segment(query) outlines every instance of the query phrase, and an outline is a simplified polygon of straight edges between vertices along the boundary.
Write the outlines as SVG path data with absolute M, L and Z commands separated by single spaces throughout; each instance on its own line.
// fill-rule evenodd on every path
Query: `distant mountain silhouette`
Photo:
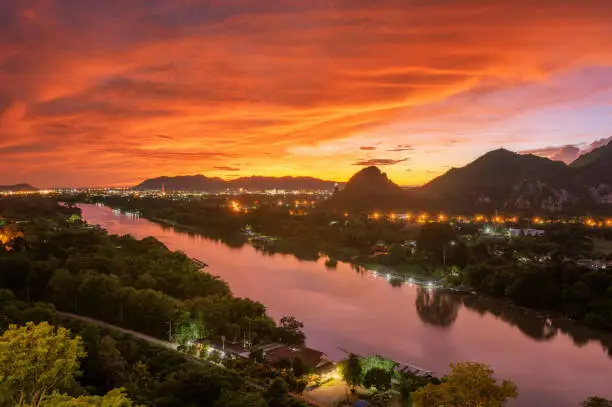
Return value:
M 134 187 L 134 189 L 141 190 L 161 190 L 163 186 L 166 191 L 174 191 L 178 190 L 185 191 L 212 191 L 210 192 L 225 190 L 227 186 L 226 181 L 217 177 L 210 178 L 203 175 L 191 175 L 189 176 L 174 176 L 172 177 L 164 176 L 145 180 L 138 185 Z
M 269 190 L 273 189 L 292 190 L 333 190 L 336 183 L 333 181 L 327 181 L 312 177 L 294 177 L 290 176 L 278 177 L 250 176 L 252 177 L 242 177 L 229 181 L 230 186 L 233 188 L 243 188 L 251 190 Z
M 0 191 L 4 192 L 5 191 L 37 191 L 38 189 L 28 184 L 22 183 L 23 184 L 5 185 L 0 185 Z
M 361 170 L 352 176 L 344 188 L 344 192 L 353 194 L 355 193 L 359 194 L 363 193 L 368 194 L 394 194 L 402 191 L 400 187 L 389 179 L 386 174 L 382 172 L 377 166 L 371 166 Z
M 335 185 L 334 181 L 327 181 L 311 177 L 267 177 L 261 176 L 243 177 L 228 181 L 222 179 L 217 177 L 210 178 L 203 175 L 195 175 L 191 176 L 160 177 L 146 180 L 133 188 L 139 190 L 159 190 L 163 186 L 166 191 L 199 191 L 216 192 L 225 190 L 229 188 L 232 189 L 244 188 L 250 191 L 279 189 L 286 190 L 333 190 Z
M 339 210 L 349 210 L 402 209 L 471 214 L 479 212 L 492 213 L 497 210 L 510 213 L 562 213 L 583 215 L 589 212 L 612 214 L 612 143 L 595 150 L 577 160 L 570 166 L 560 162 L 533 155 L 522 155 L 503 149 L 492 151 L 461 168 L 454 168 L 421 187 L 408 190 L 401 189 L 376 167 L 369 167 L 355 174 L 340 193 L 328 201 L 327 206 Z
M 403 189 L 393 182 L 378 167 L 371 166 L 363 169 L 351 177 L 345 186 L 343 190 L 334 195 L 329 201 L 326 206 L 338 209 L 362 210 L 369 209 L 389 209 L 406 205 L 408 196 Z

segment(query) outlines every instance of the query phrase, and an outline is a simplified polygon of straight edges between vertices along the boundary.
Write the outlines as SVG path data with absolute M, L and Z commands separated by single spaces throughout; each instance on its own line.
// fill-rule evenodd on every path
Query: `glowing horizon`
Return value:
M 502 147 L 519 152 L 528 152 L 567 162 L 612 138 L 612 111 L 612 1 L 597 0 L 574 2 L 543 0 L 534 5 L 522 0 L 440 0 L 322 1 L 181 0 L 78 2 L 63 0 L 24 0 L 0 5 L 0 172 L 0 184 L 28 183 L 38 187 L 101 186 L 131 186 L 149 177 L 200 174 L 228 179 L 244 176 L 309 176 L 343 182 L 365 165 L 378 165 L 399 185 L 420 185 L 454 167 L 462 166 L 488 151 Z

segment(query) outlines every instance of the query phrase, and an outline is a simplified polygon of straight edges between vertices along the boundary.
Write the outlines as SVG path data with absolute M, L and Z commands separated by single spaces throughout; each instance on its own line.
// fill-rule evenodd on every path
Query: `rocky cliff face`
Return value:
M 428 204 L 436 209 L 461 212 L 505 210 L 510 211 L 532 211 L 561 212 L 569 204 L 580 201 L 581 187 L 571 180 L 570 170 L 565 164 L 532 155 L 521 155 L 503 149 L 490 152 L 464 167 L 452 170 L 422 187 L 420 193 Z

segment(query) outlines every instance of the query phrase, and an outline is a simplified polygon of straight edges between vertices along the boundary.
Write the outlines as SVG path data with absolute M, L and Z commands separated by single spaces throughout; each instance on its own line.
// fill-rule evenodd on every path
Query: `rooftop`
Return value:
M 282 346 L 269 350 L 266 355 L 266 360 L 271 363 L 276 363 L 285 360 L 293 360 L 297 358 L 301 359 L 305 366 L 314 369 L 321 363 L 326 361 L 326 355 L 322 352 L 305 347 Z

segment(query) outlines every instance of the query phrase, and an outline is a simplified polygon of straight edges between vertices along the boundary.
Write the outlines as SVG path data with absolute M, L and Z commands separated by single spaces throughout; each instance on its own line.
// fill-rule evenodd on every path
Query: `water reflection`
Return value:
M 441 291 L 422 287 L 417 287 L 417 296 L 415 302 L 417 312 L 421 320 L 428 324 L 444 328 L 450 327 L 456 320 L 461 302 L 460 298 Z
M 482 315 L 491 314 L 511 325 L 517 328 L 524 334 L 537 341 L 549 341 L 553 339 L 560 333 L 567 335 L 578 346 L 583 346 L 592 341 L 596 341 L 600 343 L 604 351 L 612 358 L 612 333 L 597 331 L 576 323 L 565 318 L 553 318 L 539 317 L 535 316 L 533 312 L 518 308 L 506 302 L 485 297 L 475 296 L 467 295 L 469 296 L 458 296 L 462 304 L 467 308 L 475 311 Z

